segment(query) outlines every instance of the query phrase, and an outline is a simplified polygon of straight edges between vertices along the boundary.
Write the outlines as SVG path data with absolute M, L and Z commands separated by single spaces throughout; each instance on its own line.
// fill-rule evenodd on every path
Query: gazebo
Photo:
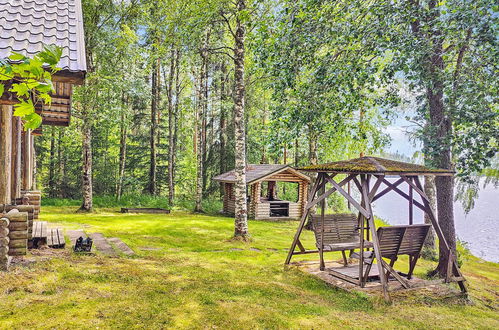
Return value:
M 304 210 L 307 198 L 307 194 L 310 181 L 309 177 L 297 171 L 288 165 L 270 164 L 253 164 L 246 167 L 246 183 L 249 197 L 248 204 L 249 213 L 250 217 L 262 220 L 267 219 L 300 219 Z M 221 183 L 224 187 L 223 212 L 227 214 L 233 215 L 235 211 L 234 182 L 236 182 L 234 170 L 215 176 L 213 179 Z M 281 182 L 296 183 L 296 200 L 285 200 L 280 197 L 278 191 L 278 187 Z
M 331 275 L 363 287 L 370 276 L 371 266 L 376 267 L 376 276 L 380 281 L 385 299 L 389 301 L 388 286 L 388 277 L 391 276 L 407 288 L 408 284 L 401 274 L 393 269 L 393 265 L 399 254 L 409 254 L 410 268 L 409 278 L 416 264 L 420 249 L 428 231 L 425 225 L 417 225 L 413 223 L 413 207 L 419 208 L 429 217 L 434 230 L 443 248 L 449 256 L 445 281 L 458 283 L 462 292 L 466 292 L 465 281 L 458 267 L 456 259 L 448 245 L 422 186 L 419 176 L 452 176 L 454 172 L 442 169 L 432 169 L 419 165 L 375 157 L 362 157 L 350 160 L 303 167 L 298 170 L 317 173 L 317 179 L 312 189 L 286 259 L 285 264 L 289 264 L 294 255 L 319 253 L 321 270 L 325 269 L 323 252 L 330 251 L 359 250 L 355 255 L 359 260 L 359 265 L 353 273 L 352 268 L 346 266 L 328 270 Z M 376 228 L 372 207 L 372 203 L 392 191 L 408 201 L 409 208 L 408 225 Z M 347 242 L 339 240 L 347 229 L 345 215 L 340 216 L 340 222 L 327 224 L 331 217 L 325 214 L 325 198 L 336 192 L 340 193 L 358 212 L 354 230 L 356 244 L 352 244 L 353 240 Z M 315 216 L 317 249 L 307 250 L 299 240 L 311 209 L 320 205 L 321 213 Z M 343 187 L 349 183 L 353 184 L 361 195 L 358 202 L 348 190 Z M 329 245 L 328 238 L 341 242 Z M 402 184 L 407 185 L 408 194 L 401 189 Z M 415 199 L 414 192 L 421 197 L 421 203 Z M 383 258 L 391 259 L 389 265 Z M 388 178 L 396 178 L 391 182 Z

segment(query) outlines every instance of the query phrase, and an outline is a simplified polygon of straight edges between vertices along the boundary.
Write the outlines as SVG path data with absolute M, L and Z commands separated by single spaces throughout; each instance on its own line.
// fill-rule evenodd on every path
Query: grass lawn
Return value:
M 44 207 L 41 220 L 59 223 L 66 228 L 83 229 L 87 232 L 101 232 L 110 237 L 120 237 L 138 254 L 133 257 L 76 256 L 67 251 L 50 257 L 27 257 L 37 262 L 17 266 L 10 272 L 0 274 L 0 329 L 51 328 L 288 328 L 431 328 L 484 328 L 499 329 L 498 299 L 499 295 L 499 265 L 468 256 L 463 267 L 463 273 L 468 279 L 471 301 L 465 304 L 460 298 L 438 296 L 416 291 L 394 295 L 394 303 L 388 306 L 381 299 L 358 293 L 349 293 L 329 287 L 320 281 L 296 269 L 285 270 L 282 265 L 298 222 L 276 222 L 250 221 L 250 229 L 253 239 L 251 243 L 229 241 L 233 228 L 232 218 L 175 212 L 169 215 L 138 215 L 122 214 L 102 209 L 93 214 L 74 214 L 75 208 Z M 416 275 L 421 276 L 434 265 L 430 262 L 423 261 L 418 264 Z M 312 246 L 312 234 L 307 232 L 306 245 Z M 328 258 L 340 259 L 340 255 L 327 254 Z M 318 258 L 314 254 L 306 258 Z M 399 267 L 405 267 L 403 259 Z

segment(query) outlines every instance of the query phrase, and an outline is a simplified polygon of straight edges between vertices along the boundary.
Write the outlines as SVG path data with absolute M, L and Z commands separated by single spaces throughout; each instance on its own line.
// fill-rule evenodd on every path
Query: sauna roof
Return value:
M 57 75 L 66 75 L 83 80 L 86 70 L 86 63 L 82 13 L 81 0 L 0 0 L 0 59 L 9 57 L 14 51 L 30 57 L 43 50 L 44 45 L 54 44 L 62 47 L 63 52 L 59 66 L 62 70 Z
M 303 180 L 310 181 L 309 177 L 299 172 L 288 165 L 270 164 L 249 164 L 246 168 L 246 184 L 250 184 L 264 179 L 269 178 L 273 175 L 283 172 L 288 171 L 294 174 L 297 178 L 297 180 Z M 221 174 L 213 178 L 216 181 L 230 183 L 236 183 L 235 174 L 235 170 L 231 170 L 231 171 Z
M 349 174 L 373 174 L 396 175 L 434 175 L 439 176 L 448 175 L 452 175 L 456 172 L 450 170 L 442 169 L 435 169 L 416 164 L 398 161 L 377 157 L 362 157 L 349 160 L 340 161 L 316 165 L 312 165 L 299 168 L 298 169 L 303 171 L 318 172 L 344 173 Z

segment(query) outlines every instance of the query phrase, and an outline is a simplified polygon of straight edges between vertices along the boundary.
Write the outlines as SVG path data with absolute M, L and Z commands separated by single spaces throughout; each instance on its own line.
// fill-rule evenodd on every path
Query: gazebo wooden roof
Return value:
M 380 248 L 380 244 L 374 220 L 374 216 L 371 204 L 391 191 L 395 192 L 407 200 L 409 207 L 409 225 L 413 225 L 413 208 L 418 207 L 429 216 L 431 223 L 440 242 L 440 248 L 445 250 L 449 257 L 445 282 L 457 282 L 463 292 L 466 292 L 464 280 L 457 264 L 456 259 L 448 245 L 418 176 L 427 175 L 453 175 L 453 171 L 441 169 L 432 169 L 419 165 L 375 157 L 362 157 L 355 159 L 302 167 L 300 170 L 318 173 L 317 179 L 312 189 L 288 254 L 285 264 L 289 264 L 291 259 L 295 255 L 314 253 L 319 253 L 321 270 L 325 268 L 323 259 L 324 245 L 319 245 L 318 250 L 306 250 L 300 240 L 300 236 L 312 208 L 319 205 L 322 209 L 321 216 L 321 223 L 324 223 L 325 201 L 331 194 L 338 192 L 358 211 L 359 231 L 359 241 L 363 242 L 371 236 L 380 280 L 385 298 L 389 301 L 387 273 L 395 274 L 394 269 L 383 260 Z M 359 202 L 352 195 L 342 187 L 352 182 L 360 192 L 361 198 Z M 365 283 L 363 268 L 359 267 L 358 285 L 363 287 Z M 398 187 L 402 184 L 408 184 L 408 194 Z M 363 265 L 364 252 L 359 253 L 360 265 Z M 421 197 L 421 203 L 414 199 L 414 192 Z M 395 182 L 388 181 L 387 177 L 399 177 Z M 360 244 L 361 250 L 365 250 L 364 242 Z M 335 180 L 338 175 L 343 175 L 341 180 Z M 410 260 L 415 264 L 416 260 Z M 381 189 L 384 184 L 385 188 Z M 295 251 L 298 246 L 299 250 Z
M 251 184 L 260 181 L 265 180 L 265 178 L 282 172 L 287 171 L 291 172 L 295 175 L 304 180 L 309 181 L 311 179 L 307 176 L 294 169 L 288 165 L 276 164 L 249 164 L 246 168 L 246 184 Z M 235 169 L 230 171 L 214 177 L 213 180 L 221 182 L 230 183 L 236 183 L 235 173 Z
M 354 159 L 334 162 L 323 164 L 306 166 L 299 168 L 299 170 L 306 171 L 320 172 L 352 174 L 356 173 L 371 174 L 396 175 L 452 175 L 456 172 L 450 170 L 442 169 L 433 169 L 421 165 L 392 160 L 378 157 L 363 157 Z

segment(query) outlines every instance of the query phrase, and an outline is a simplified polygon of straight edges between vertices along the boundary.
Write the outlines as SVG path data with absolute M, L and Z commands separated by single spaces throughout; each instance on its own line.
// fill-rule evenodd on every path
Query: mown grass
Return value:
M 322 282 L 295 269 L 284 270 L 283 262 L 297 223 L 250 221 L 252 241 L 248 243 L 230 240 L 233 228 L 233 220 L 227 217 L 192 214 L 178 211 L 168 215 L 141 215 L 121 214 L 109 209 L 101 209 L 91 214 L 75 214 L 76 207 L 44 207 L 42 220 L 59 223 L 66 228 L 82 228 L 89 232 L 101 232 L 110 237 L 119 237 L 137 252 L 137 256 L 114 258 L 100 256 L 77 256 L 68 252 L 51 257 L 27 257 L 37 261 L 24 266 L 17 266 L 10 273 L 0 273 L 0 328 L 16 329 L 37 328 L 239 328 L 438 328 L 499 328 L 497 308 L 499 285 L 499 266 L 470 256 L 464 261 L 463 271 L 469 282 L 471 302 L 463 303 L 463 299 L 442 297 L 416 291 L 396 296 L 392 305 L 387 305 L 378 298 L 358 293 L 349 293 L 329 287 Z M 421 276 L 435 264 L 423 260 L 417 269 L 417 275 Z M 312 236 L 307 232 L 303 243 L 312 246 Z M 340 259 L 339 254 L 327 258 Z M 318 258 L 312 255 L 306 258 Z

